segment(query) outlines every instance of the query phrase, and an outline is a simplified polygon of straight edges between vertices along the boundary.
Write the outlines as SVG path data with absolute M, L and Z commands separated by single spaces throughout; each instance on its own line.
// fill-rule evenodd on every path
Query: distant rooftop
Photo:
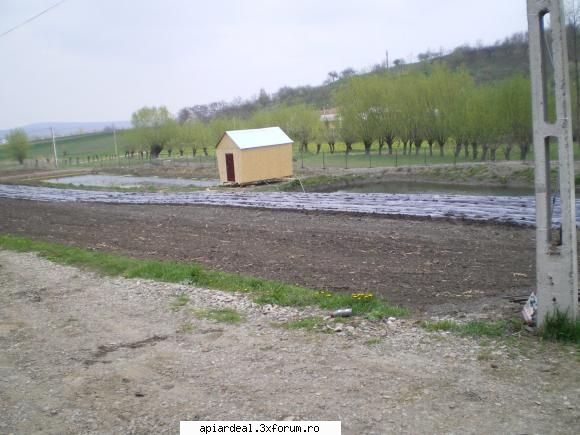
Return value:
M 286 135 L 281 128 L 277 127 L 269 127 L 271 128 L 254 129 L 227 131 L 225 132 L 240 149 L 246 149 L 294 143 L 293 140 Z

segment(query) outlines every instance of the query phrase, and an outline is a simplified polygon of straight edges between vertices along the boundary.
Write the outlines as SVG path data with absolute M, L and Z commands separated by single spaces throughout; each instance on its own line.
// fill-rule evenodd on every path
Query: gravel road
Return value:
M 411 320 L 372 323 L 360 321 L 331 332 L 286 330 L 272 324 L 324 312 L 256 306 L 242 295 L 147 281 L 105 278 L 74 268 L 59 266 L 33 255 L 0 251 L 0 433 L 94 434 L 148 434 L 177 433 L 179 420 L 342 420 L 343 434 L 428 433 L 518 434 L 531 433 L 576 434 L 580 423 L 580 359 L 575 349 L 522 338 L 517 345 L 510 341 L 482 341 L 423 331 Z M 200 311 L 225 307 L 235 309 L 245 317 L 238 326 L 200 318 Z M 190 302 L 176 311 L 169 308 L 179 293 L 187 294 Z

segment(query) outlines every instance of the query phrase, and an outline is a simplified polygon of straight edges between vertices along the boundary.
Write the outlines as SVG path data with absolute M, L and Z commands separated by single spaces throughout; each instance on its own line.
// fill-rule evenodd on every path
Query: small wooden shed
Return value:
M 268 128 L 226 131 L 216 146 L 216 156 L 221 183 L 227 183 L 246 184 L 261 181 L 277 179 L 292 176 L 293 172 L 292 153 L 292 146 L 293 142 L 278 126 Z

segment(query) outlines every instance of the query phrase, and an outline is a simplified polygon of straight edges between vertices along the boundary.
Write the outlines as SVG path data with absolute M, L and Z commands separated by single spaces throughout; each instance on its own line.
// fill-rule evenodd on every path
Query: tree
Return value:
M 315 138 L 315 134 L 321 123 L 320 116 L 318 111 L 306 105 L 298 105 L 289 108 L 285 111 L 280 113 L 286 118 L 283 121 L 286 127 L 286 131 L 290 137 L 300 144 L 300 152 L 308 152 L 308 143 Z
M 324 124 L 324 130 L 323 128 L 324 139 L 328 144 L 330 153 L 334 155 L 335 149 L 335 145 L 337 140 L 338 134 L 337 129 L 335 123 L 325 119 Z
M 335 100 L 340 112 L 341 120 L 344 130 L 354 135 L 355 140 L 358 139 L 362 141 L 364 145 L 366 155 L 370 154 L 370 150 L 374 139 L 378 137 L 379 122 L 382 114 L 379 88 L 374 85 L 378 82 L 375 77 L 366 77 L 353 77 L 342 87 L 336 93 Z
M 339 74 L 335 71 L 330 71 L 328 74 L 328 79 L 330 83 L 331 83 L 337 80 L 339 76 Z
M 349 67 L 341 71 L 340 75 L 342 79 L 348 78 L 356 74 L 356 71 L 351 67 Z
M 422 73 L 411 73 L 400 78 L 399 87 L 401 102 L 401 135 L 404 142 L 408 142 L 409 146 L 409 154 L 411 151 L 411 146 L 415 145 L 415 152 L 418 156 L 425 134 L 425 126 L 427 122 L 427 109 L 424 98 L 425 86 L 426 77 Z
M 440 157 L 444 157 L 444 147 L 447 141 L 453 132 L 453 128 L 454 114 L 457 110 L 457 106 L 464 104 L 464 96 L 468 96 L 474 86 L 473 80 L 466 71 L 462 70 L 451 72 L 448 67 L 442 64 L 436 64 L 431 71 L 428 78 L 426 95 L 428 124 L 426 126 L 426 139 L 430 149 L 430 153 L 432 156 L 432 145 L 436 142 L 439 147 Z M 456 113 L 457 117 L 457 123 L 462 122 L 459 118 L 462 114 Z
M 574 66 L 574 75 L 573 110 L 574 114 L 573 119 L 573 130 L 576 141 L 580 140 L 580 75 L 579 64 L 580 62 L 578 50 L 578 37 L 580 22 L 580 2 L 578 3 L 574 0 L 568 0 L 566 3 L 566 11 L 567 25 L 570 36 L 567 41 L 571 41 L 569 52 L 569 57 L 571 62 Z
M 199 121 L 189 121 L 180 126 L 178 131 L 177 140 L 179 145 L 180 153 L 185 153 L 185 149 L 191 149 L 193 157 L 197 154 L 198 149 L 203 148 L 206 155 L 208 154 L 207 149 L 212 140 L 208 125 L 205 124 Z
M 149 147 L 151 157 L 156 158 L 161 152 L 175 137 L 177 132 L 176 123 L 173 117 L 164 105 L 159 107 L 144 107 L 140 109 L 132 114 L 132 122 L 140 141 Z
M 271 99 L 270 95 L 266 92 L 264 88 L 261 88 L 257 99 L 257 103 L 262 107 L 266 107 L 267 106 L 271 103 Z
M 498 84 L 499 98 L 500 103 L 498 108 L 505 123 L 505 133 L 509 142 L 517 144 L 520 149 L 520 156 L 521 160 L 525 160 L 529 151 L 529 147 L 533 140 L 532 117 L 530 85 L 530 79 L 521 75 L 518 75 L 511 78 L 506 79 Z M 505 158 L 509 159 L 509 150 Z
M 24 161 L 28 154 L 29 144 L 28 137 L 26 133 L 23 129 L 15 129 L 10 132 L 6 138 L 7 140 L 7 149 L 10 154 L 14 158 L 22 165 Z

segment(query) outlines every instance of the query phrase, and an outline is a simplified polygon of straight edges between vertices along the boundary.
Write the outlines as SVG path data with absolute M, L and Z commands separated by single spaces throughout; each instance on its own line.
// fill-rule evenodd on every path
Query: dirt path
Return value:
M 529 295 L 534 278 L 534 230 L 504 226 L 438 221 L 390 219 L 385 217 L 309 212 L 296 212 L 203 206 L 129 205 L 54 203 L 0 199 L 0 233 L 13 233 L 95 249 L 117 252 L 137 257 L 199 262 L 213 268 L 337 291 L 354 292 L 365 290 L 379 293 L 392 302 L 432 313 L 455 314 L 459 312 L 475 312 L 492 316 L 506 309 L 515 313 L 518 307 L 505 302 L 504 296 Z
M 31 255 L 0 251 L 0 433 L 37 433 L 60 434 L 93 433 L 176 433 L 179 420 L 284 420 L 341 420 L 344 434 L 427 433 L 576 433 L 580 422 L 580 360 L 572 348 L 523 340 L 521 349 L 509 342 L 487 342 L 423 332 L 411 321 L 398 320 L 392 325 L 362 322 L 339 333 L 308 332 L 275 328 L 271 324 L 310 314 L 291 309 L 256 306 L 242 296 L 182 286 L 123 279 L 107 279 L 69 267 L 61 267 Z M 233 325 L 199 319 L 194 313 L 217 307 L 235 308 L 246 317 L 240 325 Z M 177 294 L 184 292 L 191 298 L 178 312 L 169 309 Z

